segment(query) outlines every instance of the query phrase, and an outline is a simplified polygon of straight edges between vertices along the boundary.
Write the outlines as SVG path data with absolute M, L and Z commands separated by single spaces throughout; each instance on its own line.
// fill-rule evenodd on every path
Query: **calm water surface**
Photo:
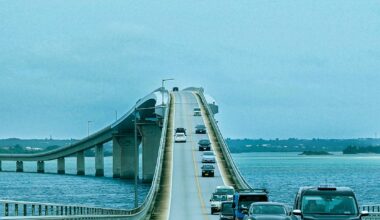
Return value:
M 326 183 L 333 184 L 337 186 L 349 186 L 355 190 L 360 204 L 380 204 L 380 156 L 373 155 L 347 156 L 340 153 L 330 156 L 300 156 L 296 153 L 243 153 L 232 155 L 236 163 L 243 175 L 252 186 L 269 188 L 271 200 L 291 204 L 299 187 L 304 186 L 318 185 Z M 69 175 L 27 173 L 15 173 L 15 162 L 2 162 L 3 170 L 13 172 L 0 172 L 0 199 L 19 200 L 65 204 L 75 204 L 93 206 L 117 208 L 133 208 L 134 188 L 133 181 L 128 181 L 112 178 L 112 157 L 105 157 L 105 178 L 94 177 L 94 158 L 86 158 L 86 176 L 76 176 L 76 158 L 66 158 L 66 171 Z M 139 201 L 142 202 L 150 188 L 150 184 L 140 184 L 139 189 Z M 56 173 L 56 161 L 45 162 L 45 172 Z M 36 172 L 36 162 L 24 162 L 24 171 L 29 172 Z
M 133 208 L 134 204 L 134 180 L 128 180 L 112 179 L 112 157 L 105 157 L 105 177 L 94 177 L 95 172 L 94 167 L 94 158 L 86 158 L 86 176 L 76 176 L 76 157 L 66 158 L 66 172 L 70 175 L 61 175 L 55 174 L 57 169 L 56 160 L 45 162 L 45 172 L 53 174 L 26 173 L 36 171 L 36 162 L 24 162 L 24 169 L 25 173 L 15 173 L 15 162 L 2 161 L 2 166 L 3 170 L 13 172 L 0 172 L 0 199 L 7 199 L 12 200 L 68 204 L 72 204 L 116 208 Z M 139 196 L 139 203 L 143 201 L 150 187 L 150 184 L 140 184 L 138 188 Z
M 283 202 L 288 204 L 292 204 L 296 193 L 301 186 L 314 186 L 327 183 L 339 186 L 347 186 L 352 188 L 355 192 L 358 198 L 359 204 L 380 204 L 380 155 L 343 155 L 337 152 L 330 156 L 299 156 L 298 153 L 250 153 L 232 154 L 234 160 L 243 175 L 250 184 L 255 187 L 266 187 L 270 192 L 270 199 L 274 201 Z

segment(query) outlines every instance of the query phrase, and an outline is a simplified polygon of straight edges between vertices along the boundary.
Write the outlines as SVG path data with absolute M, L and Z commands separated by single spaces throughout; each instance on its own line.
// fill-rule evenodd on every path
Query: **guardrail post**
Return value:
M 8 203 L 4 203 L 4 216 L 9 216 L 9 204 Z
M 27 205 L 25 204 L 23 204 L 23 216 L 27 216 Z
M 18 216 L 18 211 L 19 213 L 18 208 L 19 206 L 16 202 L 14 205 L 14 215 L 17 216 Z
M 67 215 L 68 213 L 68 208 L 69 207 L 65 206 L 65 214 L 63 215 Z
M 33 203 L 31 207 L 32 211 L 31 209 L 32 213 L 32 217 L 33 216 L 35 215 L 35 205 Z
M 38 216 L 42 216 L 42 205 L 38 205 Z
M 2 171 L 2 161 L 0 159 L 0 171 Z
M 45 207 L 45 215 L 48 215 L 49 214 L 48 210 L 48 206 L 46 204 Z
M 99 144 L 95 146 L 95 167 L 96 173 L 95 171 L 95 176 L 104 176 L 104 157 L 103 144 Z

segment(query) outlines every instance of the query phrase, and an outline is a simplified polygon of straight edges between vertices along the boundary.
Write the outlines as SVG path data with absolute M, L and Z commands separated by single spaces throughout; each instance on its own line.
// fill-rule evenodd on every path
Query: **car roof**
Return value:
M 197 128 L 201 127 L 205 127 L 205 125 L 201 124 L 196 125 Z
M 298 193 L 301 194 L 305 194 L 310 195 L 317 194 L 321 195 L 322 194 L 330 195 L 333 194 L 350 195 L 354 195 L 354 193 L 352 189 L 348 187 L 342 187 L 324 186 L 318 186 L 320 187 L 314 186 L 308 187 L 302 187 L 300 188 Z
M 286 204 L 278 202 L 254 202 L 256 203 L 252 203 L 252 205 L 277 205 L 284 206 L 286 209 Z
M 198 143 L 211 143 L 210 140 L 206 139 L 201 139 L 201 141 L 200 139 Z
M 221 186 L 216 186 L 216 189 L 234 189 L 234 187 L 232 186 L 219 185 Z

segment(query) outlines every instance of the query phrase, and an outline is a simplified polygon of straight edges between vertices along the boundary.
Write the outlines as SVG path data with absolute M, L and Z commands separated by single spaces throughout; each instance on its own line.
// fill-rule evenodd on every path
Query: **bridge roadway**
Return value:
M 219 219 L 218 215 L 211 215 L 210 210 L 210 204 L 209 200 L 216 186 L 220 185 L 224 185 L 224 179 L 217 164 L 215 164 L 215 177 L 201 177 L 201 162 L 202 152 L 198 152 L 198 140 L 206 138 L 212 140 L 209 136 L 209 132 L 207 134 L 195 134 L 195 126 L 199 124 L 205 124 L 208 131 L 211 131 L 204 119 L 204 111 L 202 110 L 202 117 L 198 116 L 193 116 L 193 108 L 200 106 L 196 97 L 192 92 L 188 91 L 174 92 L 175 112 L 174 115 L 174 128 L 183 127 L 187 130 L 187 143 L 173 143 L 173 161 L 172 188 L 169 215 L 169 219 L 187 219 L 192 220 L 196 219 L 201 220 Z

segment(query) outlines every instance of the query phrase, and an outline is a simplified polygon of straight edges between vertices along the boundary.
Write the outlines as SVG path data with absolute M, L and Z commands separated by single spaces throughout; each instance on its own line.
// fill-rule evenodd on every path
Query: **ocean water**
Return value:
M 86 176 L 76 176 L 76 157 L 68 157 L 65 162 L 67 175 L 60 175 L 56 174 L 57 167 L 56 160 L 45 162 L 45 174 L 35 173 L 36 169 L 36 162 L 24 162 L 24 173 L 15 173 L 15 162 L 2 161 L 2 166 L 3 172 L 0 172 L 0 199 L 7 200 L 27 201 L 34 202 L 83 205 L 87 206 L 129 209 L 134 207 L 134 180 L 121 180 L 112 178 L 112 157 L 105 157 L 104 163 L 105 169 L 105 177 L 94 177 L 95 172 L 94 165 L 94 158 L 85 158 L 86 168 Z M 140 183 L 138 189 L 139 203 L 142 203 L 146 195 L 150 188 L 150 184 L 144 184 Z
M 242 153 L 232 155 L 236 164 L 247 181 L 254 187 L 266 187 L 269 191 L 271 200 L 292 205 L 296 193 L 301 186 L 314 186 L 327 183 L 339 186 L 347 186 L 353 188 L 361 205 L 374 204 L 380 204 L 380 155 L 343 155 L 339 153 L 329 156 L 300 156 L 296 153 Z M 36 162 L 24 162 L 24 173 L 15 173 L 15 162 L 2 161 L 2 168 L 7 172 L 0 172 L 0 199 L 65 204 L 73 204 L 114 208 L 133 208 L 134 200 L 134 180 L 112 179 L 112 157 L 105 157 L 105 177 L 94 177 L 94 158 L 86 158 L 86 176 L 76 176 L 76 157 L 66 158 L 66 171 L 68 175 L 56 175 L 56 161 L 45 162 L 45 171 L 52 174 L 31 173 L 36 171 Z M 143 201 L 150 188 L 150 184 L 140 184 L 138 188 L 139 203 Z
M 333 152 L 334 155 L 324 156 L 300 156 L 299 153 L 275 153 L 262 152 L 258 153 L 249 153 L 233 154 L 232 156 L 241 173 L 252 186 L 258 188 L 264 187 L 268 189 L 270 193 L 270 200 L 284 203 L 292 205 L 296 194 L 299 188 L 303 186 L 316 186 L 324 184 L 332 184 L 336 186 L 347 186 L 352 188 L 356 194 L 360 205 L 380 204 L 380 155 L 344 155 L 339 152 Z

